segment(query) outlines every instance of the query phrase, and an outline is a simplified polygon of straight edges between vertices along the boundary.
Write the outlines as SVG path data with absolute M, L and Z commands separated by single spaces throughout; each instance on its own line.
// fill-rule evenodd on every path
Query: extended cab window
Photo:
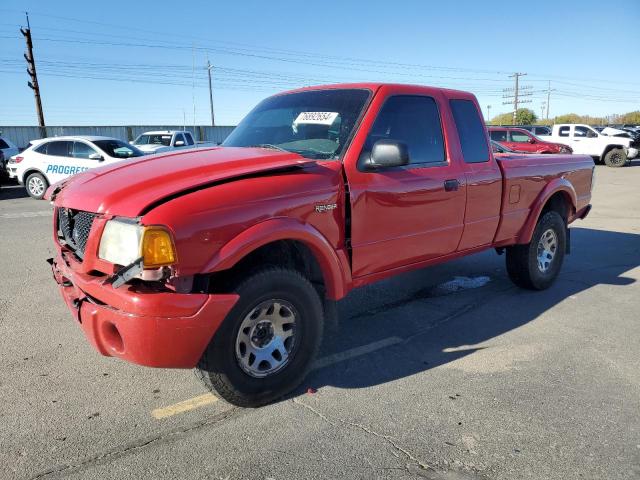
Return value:
M 460 140 L 463 155 L 465 163 L 480 163 L 489 161 L 490 155 L 485 132 L 485 127 L 476 107 L 474 102 L 469 100 L 453 99 L 450 103 L 458 133 Z
M 505 130 L 501 130 L 497 131 L 493 130 L 491 132 L 490 130 L 490 135 L 491 139 L 497 142 L 506 142 L 507 140 L 507 131 Z
M 445 161 L 444 141 L 438 108 L 433 98 L 420 96 L 394 96 L 386 100 L 375 121 L 366 140 L 361 156 L 370 154 L 374 144 L 379 140 L 386 139 L 397 141 L 406 144 L 408 151 L 410 164 L 420 164 L 441 163 Z
M 190 133 L 186 132 L 188 133 L 185 133 L 186 144 L 190 146 L 195 144 L 192 137 Z
M 511 131 L 510 133 L 512 142 L 521 143 L 528 143 L 531 137 L 530 137 L 526 134 L 522 132 L 515 131 Z

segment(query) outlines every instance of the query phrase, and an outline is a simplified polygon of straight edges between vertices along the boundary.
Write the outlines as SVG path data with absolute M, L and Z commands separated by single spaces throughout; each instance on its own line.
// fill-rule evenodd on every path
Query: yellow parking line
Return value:
M 217 397 L 210 393 L 202 395 L 165 407 L 156 409 L 151 412 L 152 416 L 157 419 L 161 419 L 165 418 L 210 404 L 214 403 L 219 400 Z

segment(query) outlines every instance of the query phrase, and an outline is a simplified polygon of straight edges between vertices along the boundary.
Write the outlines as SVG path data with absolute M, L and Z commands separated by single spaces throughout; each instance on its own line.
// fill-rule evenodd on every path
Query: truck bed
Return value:
M 495 239 L 496 244 L 507 244 L 516 242 L 538 198 L 542 195 L 544 191 L 555 186 L 559 183 L 563 185 L 563 192 L 568 195 L 575 207 L 572 214 L 585 208 L 589 204 L 591 197 L 591 186 L 594 163 L 591 157 L 586 155 L 565 154 L 543 155 L 499 154 L 495 156 L 503 175 L 503 194 L 501 220 Z

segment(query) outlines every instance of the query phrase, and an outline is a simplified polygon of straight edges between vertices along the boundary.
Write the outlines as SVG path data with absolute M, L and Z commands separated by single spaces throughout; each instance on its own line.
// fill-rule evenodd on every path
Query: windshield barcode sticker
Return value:
M 301 112 L 295 120 L 293 124 L 309 124 L 326 125 L 330 125 L 334 122 L 338 115 L 338 112 Z

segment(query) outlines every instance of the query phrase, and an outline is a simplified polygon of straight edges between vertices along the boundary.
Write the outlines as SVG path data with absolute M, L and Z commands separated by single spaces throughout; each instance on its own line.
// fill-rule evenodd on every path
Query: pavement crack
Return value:
M 97 464 L 113 460 L 140 450 L 152 445 L 163 442 L 175 440 L 191 432 L 207 426 L 212 426 L 223 421 L 236 416 L 245 409 L 232 408 L 231 409 L 203 420 L 166 431 L 153 436 L 142 438 L 126 444 L 120 445 L 112 449 L 104 451 L 93 456 L 84 458 L 77 462 L 60 465 L 41 472 L 30 478 L 34 480 L 60 475 L 64 475 L 83 470 Z
M 294 397 L 293 402 L 307 409 L 327 423 L 332 426 L 338 428 L 342 426 L 354 428 L 359 430 L 384 441 L 396 451 L 402 454 L 409 460 L 422 469 L 427 470 L 436 471 L 433 467 L 418 458 L 405 448 L 403 447 L 391 436 L 379 433 L 364 425 L 353 422 L 346 421 L 339 418 L 332 419 L 317 409 Z M 410 473 L 414 473 L 408 466 L 404 468 Z

